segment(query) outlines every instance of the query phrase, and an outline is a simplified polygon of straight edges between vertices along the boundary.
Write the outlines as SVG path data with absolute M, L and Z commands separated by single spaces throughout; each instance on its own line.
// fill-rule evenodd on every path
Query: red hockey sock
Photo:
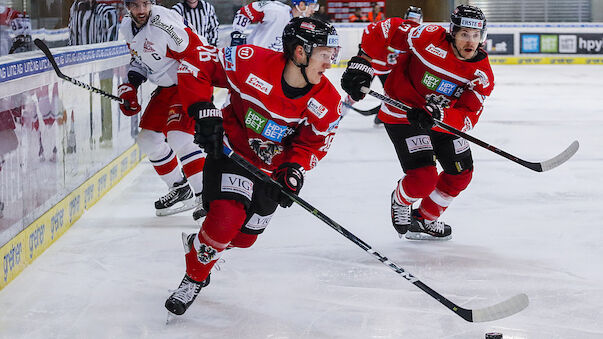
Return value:
M 231 242 L 229 246 L 229 247 L 246 248 L 251 247 L 257 239 L 258 235 L 247 234 L 245 233 L 239 232 Z
M 408 170 L 396 189 L 396 197 L 399 203 L 409 205 L 418 199 L 426 197 L 435 188 L 437 181 L 437 170 L 435 166 L 429 166 Z
M 202 281 L 206 279 L 212 267 L 220 256 L 222 251 L 226 248 L 239 231 L 245 220 L 246 216 L 244 205 L 239 202 L 231 200 L 217 200 L 211 202 L 209 211 L 197 236 L 194 240 L 190 251 L 185 255 L 186 263 L 186 272 L 193 280 Z
M 422 200 L 419 210 L 420 214 L 427 220 L 436 220 L 448 207 L 454 198 L 460 194 L 470 183 L 472 176 L 472 170 L 468 170 L 456 175 L 453 175 L 445 173 L 441 173 L 436 187 L 430 194 L 429 196 Z

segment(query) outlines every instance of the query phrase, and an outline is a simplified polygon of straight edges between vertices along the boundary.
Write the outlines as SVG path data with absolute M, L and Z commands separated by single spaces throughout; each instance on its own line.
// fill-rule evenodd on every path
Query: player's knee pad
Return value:
M 212 240 L 219 243 L 229 243 L 237 234 L 245 221 L 246 213 L 244 205 L 238 201 L 230 200 L 215 200 L 210 202 L 208 213 L 203 223 L 201 231 L 203 232 Z
M 416 198 L 422 198 L 427 196 L 435 189 L 438 179 L 437 167 L 433 166 L 426 166 L 407 171 L 402 183 L 405 192 L 408 196 Z
M 437 185 L 438 189 L 443 192 L 451 196 L 456 197 L 461 192 L 467 188 L 472 178 L 473 169 L 472 168 L 459 173 L 454 175 L 446 173 L 442 173 L 439 181 Z
M 146 154 L 150 160 L 164 159 L 171 151 L 169 145 L 165 141 L 165 137 L 162 133 L 149 130 L 143 128 L 138 135 L 136 140 L 142 152 Z
M 239 232 L 231 242 L 229 247 L 243 248 L 247 248 L 252 246 L 257 239 L 258 235 L 256 234 L 250 234 Z

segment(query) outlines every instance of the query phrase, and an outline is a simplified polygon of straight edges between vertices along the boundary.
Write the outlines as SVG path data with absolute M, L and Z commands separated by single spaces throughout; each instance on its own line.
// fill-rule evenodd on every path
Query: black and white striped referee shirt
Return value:
M 213 5 L 205 1 L 199 0 L 196 8 L 192 8 L 188 5 L 186 0 L 173 6 L 172 9 L 174 10 L 184 17 L 190 27 L 195 29 L 198 34 L 206 38 L 211 45 L 217 46 L 218 38 L 218 31 L 219 25 L 215 10 Z

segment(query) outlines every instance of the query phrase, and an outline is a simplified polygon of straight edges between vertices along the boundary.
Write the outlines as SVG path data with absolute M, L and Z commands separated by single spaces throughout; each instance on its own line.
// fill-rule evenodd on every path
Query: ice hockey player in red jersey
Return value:
M 398 233 L 412 239 L 450 239 L 452 228 L 438 219 L 451 203 L 470 183 L 473 170 L 472 154 L 467 141 L 434 126 L 434 118 L 463 131 L 469 131 L 476 124 L 482 112 L 484 101 L 490 94 L 495 83 L 487 54 L 481 47 L 486 37 L 486 18 L 479 8 L 461 4 L 452 12 L 449 32 L 437 25 L 423 25 L 415 27 L 406 23 L 388 28 L 388 34 L 381 34 L 382 30 L 374 30 L 363 35 L 360 54 L 351 59 L 342 77 L 342 87 L 355 101 L 364 98 L 361 87 L 368 87 L 373 77 L 373 69 L 370 62 L 372 57 L 381 55 L 388 48 L 401 52 L 385 84 L 385 94 L 414 108 L 406 112 L 386 104 L 382 105 L 379 115 L 393 144 L 405 174 L 399 181 L 391 197 L 391 215 L 393 225 Z M 438 174 L 436 158 L 444 171 Z M 420 201 L 418 209 L 412 210 L 412 204 Z
M 233 20 L 231 38 L 231 46 L 236 46 L 244 44 L 250 44 L 282 52 L 283 50 L 282 34 L 284 28 L 289 22 L 292 17 L 310 17 L 319 7 L 317 0 L 291 0 L 291 7 L 279 1 L 255 1 L 241 8 L 236 14 Z M 248 37 L 245 33 L 245 29 L 252 23 L 257 24 Z
M 132 56 L 128 74 L 128 81 L 118 87 L 119 96 L 129 103 L 129 107 L 120 104 L 121 111 L 128 116 L 136 114 L 141 110 L 137 95 L 137 88 L 147 79 L 158 86 L 153 93 L 140 122 L 141 130 L 137 137 L 137 142 L 141 149 L 148 157 L 157 173 L 168 186 L 169 192 L 155 202 L 156 215 L 169 215 L 194 208 L 193 217 L 196 221 L 206 214 L 201 205 L 202 173 L 206 155 L 194 142 L 194 130 L 195 122 L 182 108 L 177 81 L 177 72 L 180 59 L 196 50 L 197 46 L 202 45 L 201 39 L 186 24 L 179 14 L 164 7 L 153 5 L 154 1 L 144 0 L 123 0 L 131 15 L 125 17 L 120 26 L 120 34 L 127 44 Z
M 367 35 L 378 35 L 381 41 L 388 43 L 393 35 L 392 27 L 399 27 L 403 25 L 410 27 L 415 27 L 421 24 L 423 20 L 423 15 L 421 7 L 409 6 L 403 18 L 396 17 L 373 23 L 366 27 Z M 374 74 L 378 77 L 384 87 L 390 72 L 397 62 L 397 58 L 401 51 L 394 50 L 385 48 L 379 51 L 375 51 L 375 55 L 371 57 L 371 64 L 374 70 Z M 384 123 L 375 115 L 374 124 L 380 124 Z M 347 102 L 351 104 L 353 101 L 348 99 Z
M 203 201 L 208 213 L 198 234 L 182 235 L 185 248 L 186 273 L 177 290 L 166 300 L 165 307 L 174 314 L 183 314 L 203 287 L 209 283 L 211 269 L 225 249 L 235 247 L 246 248 L 251 246 L 268 225 L 278 206 L 289 207 L 293 202 L 273 185 L 259 180 L 222 153 L 224 143 L 257 167 L 269 174 L 288 191 L 297 195 L 304 184 L 305 172 L 315 167 L 320 159 L 325 156 L 332 142 L 340 120 L 340 94 L 323 74 L 336 61 L 339 50 L 337 31 L 329 24 L 313 18 L 293 18 L 283 31 L 284 53 L 251 45 L 228 47 L 218 52 L 210 45 L 200 51 L 200 58 L 195 62 L 183 62 L 178 81 L 191 91 L 183 100 L 189 114 L 197 119 L 195 140 L 208 152 L 204 173 Z M 228 87 L 229 93 L 224 107 L 219 111 L 211 101 L 211 86 Z

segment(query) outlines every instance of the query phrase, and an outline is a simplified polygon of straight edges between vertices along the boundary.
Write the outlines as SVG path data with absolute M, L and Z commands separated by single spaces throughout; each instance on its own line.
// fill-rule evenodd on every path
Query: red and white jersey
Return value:
M 454 54 L 452 43 L 447 38 L 446 28 L 435 25 L 422 25 L 413 28 L 405 23 L 390 28 L 393 32 L 389 47 L 401 52 L 384 86 L 387 95 L 412 107 L 423 107 L 429 97 L 444 105 L 444 122 L 458 129 L 465 131 L 471 130 L 477 122 L 483 109 L 483 103 L 493 90 L 494 78 L 487 54 L 484 50 L 480 49 L 476 57 L 467 61 L 458 59 Z M 368 56 L 381 55 L 388 45 L 379 45 L 380 30 L 372 30 L 363 35 L 361 48 Z M 384 103 L 378 117 L 386 123 L 408 123 L 405 112 Z
M 404 29 L 408 30 L 419 25 L 419 24 L 411 20 L 405 20 L 398 17 L 394 17 L 388 19 L 370 24 L 365 28 L 364 33 L 365 36 L 370 36 L 372 40 L 370 44 L 367 43 L 367 48 L 371 49 L 370 54 L 372 59 L 371 63 L 377 75 L 390 73 L 392 68 L 396 65 L 398 58 L 403 56 L 406 52 L 402 51 L 393 50 L 390 44 L 395 31 L 395 29 Z M 386 48 L 382 48 L 384 45 Z
M 185 24 L 183 17 L 176 12 L 161 6 L 152 5 L 150 17 L 146 25 L 139 29 L 134 27 L 131 17 L 125 16 L 120 26 L 120 34 L 129 47 L 132 58 L 130 65 L 130 71 L 134 71 L 142 75 L 156 85 L 166 87 L 177 84 L 177 72 L 179 65 L 177 55 L 194 51 L 196 46 L 200 45 L 199 39 L 207 45 L 205 38 L 199 36 Z
M 236 14 L 232 24 L 233 31 L 244 32 L 247 26 L 252 23 L 257 23 L 257 25 L 247 38 L 247 43 L 277 51 L 283 51 L 282 35 L 285 27 L 292 18 L 291 7 L 278 1 L 255 1 L 241 8 Z
M 257 166 L 267 171 L 272 171 L 282 163 L 291 162 L 297 163 L 309 170 L 316 166 L 317 162 L 325 156 L 332 142 L 341 117 L 341 99 L 337 90 L 325 76 L 304 95 L 295 99 L 290 99 L 285 96 L 282 85 L 283 71 L 287 61 L 283 53 L 251 45 L 224 48 L 217 53 L 201 53 L 199 60 L 190 63 L 185 61 L 179 75 L 180 91 L 185 108 L 196 102 L 210 101 L 212 93 L 211 85 L 230 89 L 223 109 L 224 129 L 232 149 Z M 270 65 L 270 67 L 258 67 L 258 65 Z

